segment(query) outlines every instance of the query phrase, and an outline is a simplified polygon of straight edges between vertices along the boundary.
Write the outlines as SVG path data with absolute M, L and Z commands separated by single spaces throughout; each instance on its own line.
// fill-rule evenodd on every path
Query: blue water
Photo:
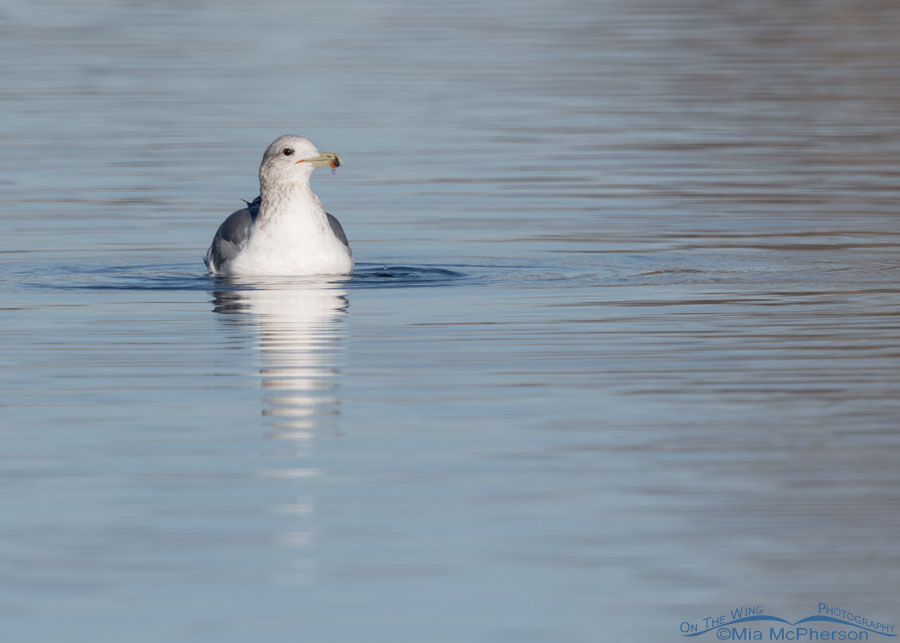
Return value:
M 891 3 L 538 2 L 230 3 L 144 6 L 93 0 L 80 5 L 0 3 L 0 224 L 0 438 L 0 638 L 13 641 L 535 641 L 678 640 L 681 626 L 749 604 L 793 622 L 815 613 L 820 601 L 896 624 L 900 517 L 900 219 L 900 8 Z M 317 173 L 312 186 L 348 232 L 358 269 L 347 279 L 223 279 L 205 275 L 201 257 L 221 219 L 257 193 L 256 168 L 268 142 L 287 131 L 302 134 L 346 161 L 336 174 Z

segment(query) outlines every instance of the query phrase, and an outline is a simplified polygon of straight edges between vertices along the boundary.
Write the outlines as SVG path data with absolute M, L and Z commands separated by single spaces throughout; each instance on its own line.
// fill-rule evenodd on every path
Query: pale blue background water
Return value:
M 899 621 L 900 291 L 900 6 L 892 2 L 526 2 L 128 3 L 0 3 L 0 219 L 0 342 L 4 362 L 0 382 L 0 619 L 4 641 L 542 641 L 677 640 L 680 625 L 746 603 L 795 621 L 824 601 L 882 621 Z M 257 191 L 256 170 L 265 145 L 284 132 L 302 133 L 346 161 L 336 175 L 318 174 L 313 187 L 348 231 L 360 268 L 348 283 L 287 280 L 228 283 L 205 276 L 200 258 L 220 220 Z

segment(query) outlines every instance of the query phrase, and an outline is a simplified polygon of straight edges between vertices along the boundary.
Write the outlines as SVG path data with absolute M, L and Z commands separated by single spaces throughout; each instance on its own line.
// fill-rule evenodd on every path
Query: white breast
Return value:
M 351 274 L 353 267 L 352 252 L 334 234 L 318 199 L 311 191 L 301 198 L 283 199 L 279 202 L 267 203 L 264 199 L 258 218 L 251 228 L 248 240 L 242 251 L 232 260 L 226 270 L 227 274 L 260 276 L 315 275 L 336 275 Z

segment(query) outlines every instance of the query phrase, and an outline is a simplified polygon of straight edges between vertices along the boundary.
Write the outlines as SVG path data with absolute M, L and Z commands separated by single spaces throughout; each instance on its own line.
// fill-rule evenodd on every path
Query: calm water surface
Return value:
M 164 3 L 153 6 L 96 0 L 84 4 L 0 2 L 0 219 L 0 344 L 5 363 L 0 375 L 0 622 L 9 641 L 678 641 L 680 626 L 746 603 L 796 621 L 826 602 L 884 622 L 900 622 L 900 376 L 900 6 L 892 2 L 496 2 Z M 265 145 L 284 132 L 302 133 L 346 160 L 336 175 L 320 173 L 313 186 L 347 230 L 359 264 L 349 280 L 221 280 L 204 275 L 200 258 L 221 218 L 257 193 L 256 170 Z

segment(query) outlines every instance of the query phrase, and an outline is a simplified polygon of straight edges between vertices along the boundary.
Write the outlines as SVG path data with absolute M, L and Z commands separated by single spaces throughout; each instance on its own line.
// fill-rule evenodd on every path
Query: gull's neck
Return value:
M 318 219 L 324 220 L 326 216 L 324 209 L 316 194 L 312 191 L 308 179 L 304 181 L 292 182 L 261 182 L 261 201 L 257 224 L 263 226 L 288 216 L 293 218 L 300 216 L 314 221 Z

